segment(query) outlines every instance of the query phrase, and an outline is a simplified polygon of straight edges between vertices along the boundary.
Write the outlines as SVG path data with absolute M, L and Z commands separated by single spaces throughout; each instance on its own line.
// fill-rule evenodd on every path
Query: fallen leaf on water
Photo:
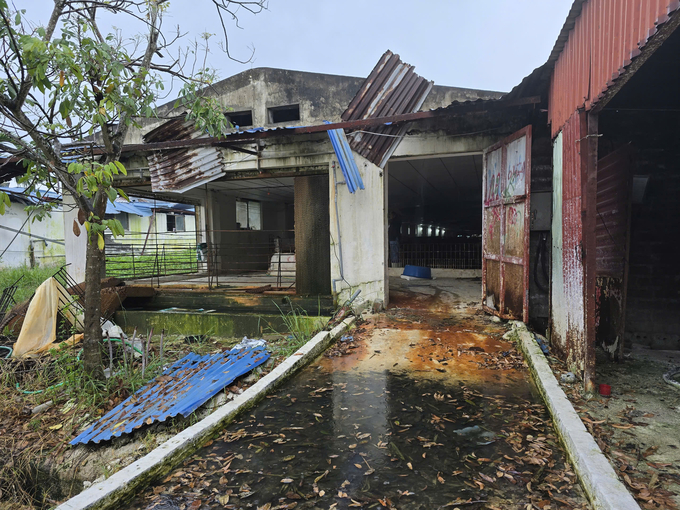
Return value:
M 326 476 L 329 472 L 327 469 L 324 473 L 314 479 L 314 480 L 315 485 L 317 483 Z
M 338 491 L 338 493 L 337 497 L 340 498 L 346 498 L 348 497 L 347 493 L 346 493 L 342 491 Z
M 629 429 L 633 427 L 635 425 L 620 425 L 612 424 L 612 427 L 620 429 Z
M 363 465 L 362 467 L 362 464 L 357 463 L 353 464 L 359 469 L 362 469 Z
M 439 483 L 444 484 L 445 482 L 444 478 L 442 477 L 440 473 L 437 474 L 437 479 Z
M 411 463 L 409 462 L 408 461 L 407 466 L 411 471 L 413 468 L 413 467 Z
M 350 444 L 349 447 L 349 449 L 353 449 L 357 447 L 357 444 Z
M 352 502 L 352 503 L 347 506 L 351 507 L 361 507 L 362 505 L 362 504 L 350 498 Z
M 257 510 L 270 510 L 271 508 L 271 503 L 266 503 L 265 505 L 259 506 L 258 505 Z
M 368 476 L 374 473 L 376 471 L 372 468 L 368 470 L 363 474 L 366 476 Z
M 496 479 L 485 474 L 480 472 L 479 474 L 482 479 L 490 483 L 494 483 L 496 480 Z
M 282 460 L 285 462 L 287 462 L 293 460 L 295 457 L 294 453 L 293 455 L 289 455 L 283 458 Z
M 325 491 L 323 490 L 321 490 L 318 495 L 320 496 L 318 497 L 323 497 L 325 495 Z
M 280 480 L 281 483 L 288 484 L 293 482 L 293 479 L 291 478 L 284 478 Z

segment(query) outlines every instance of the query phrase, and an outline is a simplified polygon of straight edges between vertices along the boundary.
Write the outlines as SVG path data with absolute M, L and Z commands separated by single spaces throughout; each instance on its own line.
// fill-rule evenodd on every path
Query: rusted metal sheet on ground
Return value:
M 71 441 L 72 445 L 92 442 L 96 443 L 129 433 L 143 426 L 181 414 L 186 418 L 206 401 L 223 389 L 235 379 L 267 361 L 271 355 L 262 347 L 256 347 L 249 349 L 233 350 L 218 354 L 201 356 L 193 353 L 174 363 L 159 376 L 154 379 Z
M 549 121 L 552 126 L 552 136 L 556 136 L 574 112 L 580 108 L 590 109 L 596 105 L 648 43 L 650 39 L 680 6 L 680 0 L 576 0 L 549 59 L 555 62 L 550 88 Z
M 531 126 L 527 126 L 485 151 L 484 158 L 483 185 L 483 249 L 482 266 L 483 306 L 485 310 L 501 317 L 528 321 L 530 206 L 531 159 Z
M 418 112 L 433 86 L 433 82 L 425 80 L 414 72 L 414 66 L 402 62 L 399 57 L 388 50 L 381 58 L 345 111 L 342 115 L 342 121 L 348 121 L 391 116 Z M 370 132 L 359 132 L 349 133 L 350 143 L 352 149 L 377 165 L 383 168 L 408 129 L 408 124 L 371 127 Z
M 172 149 L 154 152 L 148 157 L 152 191 L 157 192 L 167 191 L 180 193 L 222 177 L 225 173 L 221 149 L 209 146 L 188 148 Z M 144 138 L 145 142 L 150 143 L 189 139 L 206 138 L 207 134 L 196 130 L 192 122 L 186 121 L 182 116 L 167 122 L 146 134 Z
M 609 154 L 598 161 L 597 180 L 597 216 L 596 239 L 597 258 L 596 307 L 596 341 L 613 358 L 618 358 L 622 352 L 625 327 L 626 289 L 627 289 L 629 232 L 631 207 L 630 202 L 631 180 L 630 161 L 632 153 L 628 145 Z

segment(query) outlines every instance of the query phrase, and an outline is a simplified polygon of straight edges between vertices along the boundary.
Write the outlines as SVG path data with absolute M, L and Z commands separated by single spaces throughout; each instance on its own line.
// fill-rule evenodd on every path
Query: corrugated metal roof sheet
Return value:
M 181 413 L 185 418 L 238 377 L 245 374 L 268 360 L 271 355 L 262 347 L 255 347 L 251 349 L 233 350 L 213 355 L 200 356 L 193 353 L 174 363 L 160 376 L 154 379 L 71 441 L 72 445 L 91 442 L 96 443 L 129 433 L 145 424 L 149 425 L 157 421 L 164 421 Z
M 339 162 L 341 169 L 350 193 L 354 193 L 358 189 L 365 189 L 360 173 L 343 129 L 337 129 L 335 130 L 329 130 L 328 134 Z
M 381 58 L 341 117 L 343 121 L 382 117 L 416 112 L 421 108 L 434 83 L 426 80 L 414 72 L 414 67 L 401 61 L 399 57 L 388 50 Z M 372 128 L 370 132 L 360 131 L 350 134 L 350 146 L 357 152 L 382 168 L 396 148 L 408 129 L 408 124 L 397 126 L 389 125 Z
M 148 158 L 152 192 L 168 191 L 180 193 L 217 179 L 225 174 L 221 150 L 216 147 L 207 146 L 194 148 L 174 149 L 154 152 Z M 208 137 L 208 135 L 200 132 L 195 129 L 193 122 L 187 121 L 182 117 L 178 117 L 163 124 L 145 135 L 143 140 L 148 143 Z
M 648 43 L 650 39 L 680 6 L 679 0 L 622 0 L 614 2 L 610 0 L 576 0 L 562 29 L 548 62 L 554 66 L 550 89 L 549 119 L 554 137 L 578 108 L 590 109 L 597 103 Z

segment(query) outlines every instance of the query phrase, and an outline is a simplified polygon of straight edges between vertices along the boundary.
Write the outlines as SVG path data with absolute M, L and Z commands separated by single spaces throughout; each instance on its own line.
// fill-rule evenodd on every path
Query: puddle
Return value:
M 499 338 L 505 330 L 481 317 L 438 315 L 413 309 L 396 309 L 353 332 L 353 337 L 307 368 L 162 481 L 138 495 L 129 508 L 150 509 L 188 508 L 318 509 L 373 508 L 426 509 L 527 508 L 589 508 L 553 432 L 547 412 L 533 388 L 515 347 Z

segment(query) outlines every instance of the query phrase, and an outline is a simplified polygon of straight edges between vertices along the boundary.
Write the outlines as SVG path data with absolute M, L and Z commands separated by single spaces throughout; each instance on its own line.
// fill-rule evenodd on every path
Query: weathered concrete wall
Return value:
M 404 138 L 390 159 L 426 157 L 436 156 L 441 157 L 451 155 L 480 154 L 503 137 L 499 135 L 471 135 L 467 136 L 451 135 L 441 131 L 434 132 L 413 132 L 404 137 Z
M 345 184 L 337 184 L 337 209 L 339 213 L 339 223 L 336 211 L 336 184 L 344 180 L 337 159 L 332 159 L 329 184 L 330 194 L 330 230 L 332 291 L 338 303 L 342 304 L 357 288 L 362 290 L 356 303 L 381 301 L 387 304 L 386 261 L 386 222 L 385 185 L 386 179 L 382 170 L 358 154 L 354 154 L 355 159 L 365 186 L 365 190 L 357 190 L 354 194 L 350 194 Z
M 326 295 L 330 293 L 331 282 L 329 232 L 329 177 L 326 175 L 295 177 L 295 228 L 296 250 L 296 294 L 301 295 Z
M 85 276 L 86 256 L 87 242 L 87 233 L 84 227 L 80 226 L 81 233 L 77 238 L 73 232 L 73 222 L 77 221 L 78 209 L 75 205 L 75 201 L 69 193 L 64 193 L 62 200 L 64 211 L 63 217 L 64 223 L 65 245 L 65 256 L 68 274 L 77 282 L 85 282 Z
M 255 68 L 240 73 L 222 80 L 211 87 L 223 107 L 234 112 L 252 111 L 253 127 L 270 126 L 267 109 L 271 107 L 299 104 L 300 109 L 300 120 L 275 124 L 275 126 L 320 124 L 324 120 L 337 122 L 362 84 L 365 78 L 269 68 Z M 455 101 L 463 101 L 480 99 L 499 98 L 503 93 L 497 92 L 435 85 L 421 109 L 426 110 L 446 106 Z M 143 129 L 130 130 L 126 143 L 142 143 L 141 135 L 163 123 L 157 119 L 143 119 Z M 184 109 L 174 109 L 174 100 L 158 108 L 159 117 L 178 114 Z
M 63 263 L 65 254 L 65 249 L 64 245 L 38 239 L 0 228 L 0 253 L 5 252 L 0 259 L 0 267 L 41 266 L 47 266 Z M 63 242 L 64 236 L 64 222 L 62 208 L 55 209 L 50 216 L 38 221 L 27 220 L 28 214 L 25 210 L 25 205 L 17 202 L 11 202 L 11 205 L 0 218 L 2 225 L 23 232 Z

